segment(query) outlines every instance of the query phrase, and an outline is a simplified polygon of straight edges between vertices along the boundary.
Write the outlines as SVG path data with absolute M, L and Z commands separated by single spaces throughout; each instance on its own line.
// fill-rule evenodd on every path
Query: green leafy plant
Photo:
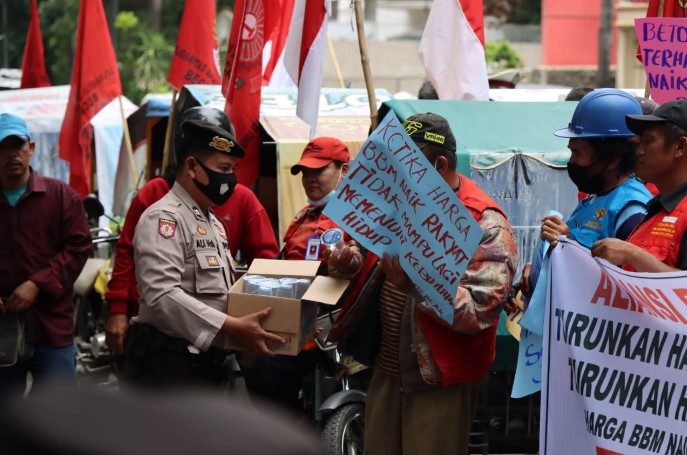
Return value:
M 139 20 L 136 14 L 130 11 L 121 11 L 115 19 L 115 26 L 119 32 L 119 47 L 118 58 L 120 65 L 120 74 L 125 95 L 137 104 L 148 92 L 160 92 L 169 91 L 166 80 L 173 53 L 174 48 L 162 34 L 152 32 Z
M 522 59 L 517 51 L 513 49 L 511 45 L 506 41 L 493 42 L 487 41 L 485 44 L 485 53 L 486 59 L 489 64 L 497 69 L 516 68 L 520 67 L 522 63 Z

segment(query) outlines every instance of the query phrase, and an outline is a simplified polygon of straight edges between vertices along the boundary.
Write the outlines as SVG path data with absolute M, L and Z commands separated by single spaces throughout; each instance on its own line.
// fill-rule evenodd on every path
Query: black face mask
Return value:
M 196 179 L 192 179 L 196 185 L 205 196 L 216 205 L 223 205 L 233 193 L 237 181 L 234 173 L 221 173 L 208 168 L 203 163 L 198 160 L 196 160 L 207 174 L 209 181 L 207 185 L 201 183 Z
M 567 168 L 568 174 L 571 180 L 577 187 L 580 192 L 591 194 L 598 194 L 603 190 L 604 184 L 604 175 L 608 161 L 601 172 L 595 175 L 589 175 L 589 170 L 599 161 L 597 160 L 586 166 L 584 166 L 568 163 Z

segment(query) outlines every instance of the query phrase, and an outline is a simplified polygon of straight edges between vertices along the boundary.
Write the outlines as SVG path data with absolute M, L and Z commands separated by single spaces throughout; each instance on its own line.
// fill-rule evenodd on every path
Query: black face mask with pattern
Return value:
M 568 163 L 567 170 L 569 176 L 571 180 L 577 187 L 580 192 L 591 194 L 599 194 L 604 188 L 604 175 L 608 162 L 607 162 L 602 171 L 595 175 L 590 175 L 590 169 L 599 161 L 598 159 L 588 165 L 584 166 Z
M 192 179 L 196 185 L 205 196 L 216 205 L 223 205 L 231 196 L 237 183 L 236 175 L 233 173 L 223 173 L 215 171 L 207 167 L 200 161 L 196 160 L 204 170 L 208 177 L 208 184 L 203 184 L 196 179 Z

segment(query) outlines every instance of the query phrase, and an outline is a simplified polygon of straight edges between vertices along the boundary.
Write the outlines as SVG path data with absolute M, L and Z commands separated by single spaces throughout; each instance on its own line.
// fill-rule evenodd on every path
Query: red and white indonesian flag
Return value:
M 263 54 L 263 86 L 283 86 L 294 87 L 294 84 L 286 72 L 283 61 L 285 44 L 288 36 L 295 0 L 273 0 L 281 12 L 275 21 L 274 28 L 270 36 L 266 36 L 265 44 Z
M 294 6 L 289 34 L 286 42 L 284 54 L 284 63 L 288 73 L 298 87 L 297 116 L 310 125 L 310 137 L 313 137 L 316 129 L 319 109 L 319 102 L 323 71 L 322 67 L 326 50 L 327 28 L 328 18 L 331 12 L 330 0 L 296 0 Z
M 483 0 L 434 0 L 419 47 L 419 55 L 429 79 L 434 86 L 440 99 L 445 100 L 457 100 L 466 99 L 489 100 L 489 87 L 484 46 Z

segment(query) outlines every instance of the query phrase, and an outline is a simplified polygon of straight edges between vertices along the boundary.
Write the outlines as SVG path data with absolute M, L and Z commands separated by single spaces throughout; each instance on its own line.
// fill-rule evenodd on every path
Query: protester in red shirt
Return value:
M 31 372 L 34 387 L 50 380 L 63 380 L 76 381 L 76 361 L 73 334 L 74 303 L 73 298 L 73 284 L 84 266 L 91 249 L 91 239 L 83 204 L 77 193 L 63 182 L 42 176 L 29 166 L 35 147 L 24 120 L 11 114 L 0 114 L 0 250 L 0 313 L 25 315 L 27 339 L 33 349 L 33 356 L 25 361 L 0 369 L 0 394 L 24 393 L 27 381 L 27 372 Z
M 136 288 L 135 267 L 133 260 L 133 237 L 136 225 L 142 213 L 151 205 L 160 199 L 169 191 L 174 180 L 174 173 L 169 173 L 163 178 L 154 178 L 142 187 L 133 199 L 126 216 L 126 221 L 115 250 L 115 264 L 106 295 L 110 315 L 106 324 L 106 344 L 116 355 L 123 352 L 129 318 L 138 314 L 139 296 Z M 230 250 L 234 258 L 240 249 L 246 263 L 250 264 L 254 258 L 275 258 L 279 250 L 270 221 L 264 208 L 251 190 L 243 185 L 237 184 L 229 200 L 224 204 L 213 209 L 217 217 L 226 224 L 229 235 Z M 233 133 L 233 129 L 223 113 L 214 108 L 196 107 L 187 110 L 183 113 L 177 126 L 189 119 L 208 119 Z M 174 140 L 175 146 L 181 141 L 176 136 Z
M 302 174 L 302 183 L 308 199 L 308 204 L 295 215 L 284 236 L 284 248 L 282 254 L 282 259 L 293 260 L 323 260 L 322 255 L 325 249 L 321 247 L 320 238 L 324 231 L 338 227 L 335 223 L 322 213 L 327 204 L 334 196 L 338 187 L 348 171 L 348 162 L 350 158 L 348 147 L 341 140 L 331 137 L 320 137 L 314 139 L 306 145 L 299 162 L 292 166 L 291 171 L 292 175 Z M 344 234 L 344 242 L 348 243 L 352 240 L 348 234 Z
M 352 268 L 357 270 L 362 261 L 360 249 L 347 233 L 342 239 L 352 248 L 346 248 L 344 253 L 337 251 L 336 256 L 327 261 L 331 254 L 323 255 L 327 248 L 322 245 L 321 238 L 325 231 L 339 226 L 322 213 L 328 202 L 335 197 L 336 191 L 348 171 L 350 156 L 348 148 L 344 142 L 332 137 L 318 137 L 307 144 L 298 163 L 292 166 L 291 175 L 302 173 L 302 184 L 309 202 L 295 217 L 283 237 L 284 246 L 280 258 L 287 260 L 308 260 L 321 261 L 322 265 L 317 273 L 338 277 L 353 278 L 345 272 Z M 279 356 L 272 358 L 263 357 L 256 359 L 249 368 L 244 368 L 243 373 L 250 392 L 289 408 L 296 409 L 300 407 L 299 394 L 302 377 L 314 369 L 322 354 L 311 341 L 297 357 Z

